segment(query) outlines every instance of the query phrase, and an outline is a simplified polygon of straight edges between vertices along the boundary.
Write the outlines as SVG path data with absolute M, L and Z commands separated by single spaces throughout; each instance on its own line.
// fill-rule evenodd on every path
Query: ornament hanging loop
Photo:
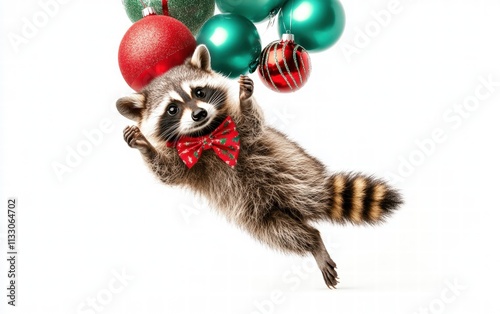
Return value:
M 168 16 L 170 16 L 169 11 L 169 9 L 168 0 L 162 0 L 162 3 L 163 15 Z

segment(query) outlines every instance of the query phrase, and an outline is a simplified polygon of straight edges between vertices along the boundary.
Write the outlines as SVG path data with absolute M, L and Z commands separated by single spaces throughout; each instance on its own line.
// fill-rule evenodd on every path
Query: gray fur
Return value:
M 204 46 L 199 46 L 192 59 L 152 82 L 142 93 L 145 110 L 126 110 L 127 104 L 132 108 L 142 107 L 135 102 L 142 97 L 133 96 L 120 99 L 117 104 L 120 111 L 129 118 L 132 111 L 139 114 L 131 119 L 138 121 L 138 127 L 127 127 L 124 132 L 125 141 L 132 147 L 140 150 L 146 163 L 156 176 L 166 184 L 186 187 L 199 193 L 208 199 L 211 205 L 258 240 L 282 252 L 314 255 L 329 288 L 334 288 L 337 283 L 336 267 L 325 248 L 319 232 L 311 226 L 311 222 L 320 221 L 364 223 L 376 223 L 392 212 L 401 202 L 399 195 L 382 181 L 359 175 L 328 173 L 324 165 L 280 132 L 265 124 L 262 112 L 253 96 L 253 82 L 247 77 L 240 78 L 240 90 L 230 89 L 231 82 L 209 68 L 210 61 L 208 51 Z M 220 90 L 225 102 L 217 110 L 217 114 L 224 116 L 230 115 L 236 123 L 241 139 L 241 148 L 237 166 L 233 169 L 220 160 L 211 150 L 205 151 L 199 161 L 190 170 L 183 164 L 175 149 L 166 146 L 164 138 L 158 134 L 159 114 L 165 104 L 165 95 L 188 82 L 202 82 Z M 341 200 L 340 213 L 333 215 L 335 203 Z M 341 190 L 334 192 L 334 178 L 343 179 L 336 183 L 337 190 L 341 184 Z

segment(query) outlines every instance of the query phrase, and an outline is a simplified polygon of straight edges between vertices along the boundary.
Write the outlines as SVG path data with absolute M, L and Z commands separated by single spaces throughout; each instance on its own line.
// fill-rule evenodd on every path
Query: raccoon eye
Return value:
M 206 94 L 203 90 L 202 88 L 199 88 L 195 89 L 194 93 L 196 97 L 201 99 L 204 98 L 205 98 Z
M 167 109 L 168 114 L 171 116 L 172 116 L 176 115 L 179 111 L 179 109 L 177 105 L 175 104 L 170 104 Z

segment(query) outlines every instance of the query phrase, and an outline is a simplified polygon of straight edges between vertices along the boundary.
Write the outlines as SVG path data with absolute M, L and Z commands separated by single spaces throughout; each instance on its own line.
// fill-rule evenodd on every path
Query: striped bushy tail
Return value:
M 387 217 L 403 203 L 402 199 L 399 193 L 390 187 L 382 180 L 360 174 L 344 173 L 333 174 L 331 178 L 333 193 L 333 202 L 331 210 L 331 216 L 334 221 L 342 223 L 350 222 L 354 224 L 374 224 L 383 221 Z

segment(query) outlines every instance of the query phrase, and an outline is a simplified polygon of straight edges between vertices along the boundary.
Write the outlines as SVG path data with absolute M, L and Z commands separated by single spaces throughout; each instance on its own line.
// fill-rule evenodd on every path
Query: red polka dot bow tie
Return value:
M 201 156 L 203 150 L 213 149 L 218 157 L 232 168 L 236 165 L 240 149 L 239 134 L 236 129 L 236 125 L 229 115 L 213 132 L 206 136 L 194 137 L 183 136 L 176 143 L 167 142 L 167 146 L 176 148 L 180 157 L 189 169 L 194 166 Z

